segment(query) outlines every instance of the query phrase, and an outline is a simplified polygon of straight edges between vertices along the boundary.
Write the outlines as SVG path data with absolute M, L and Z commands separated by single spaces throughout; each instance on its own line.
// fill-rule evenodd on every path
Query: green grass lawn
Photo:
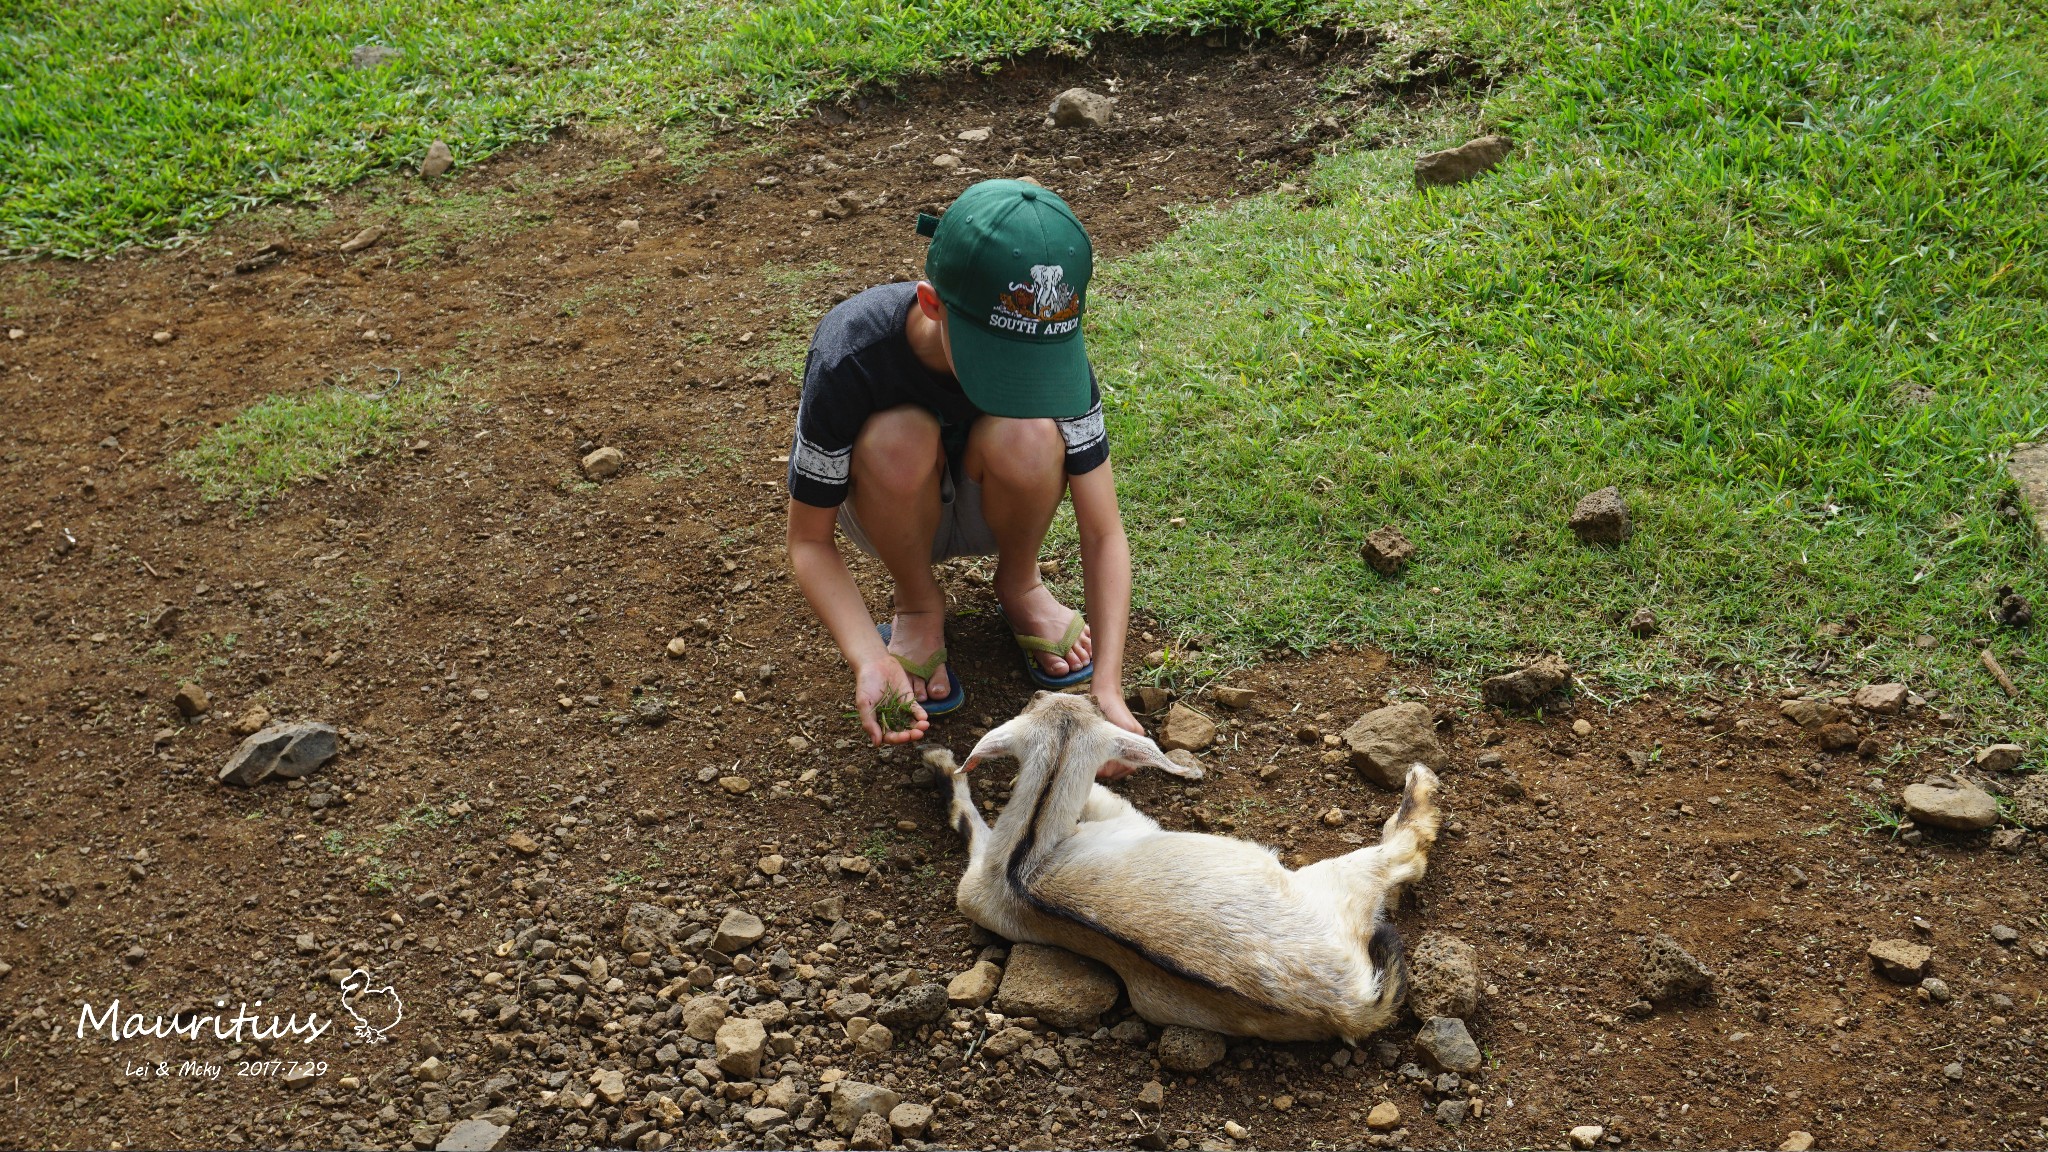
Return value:
M 1252 645 L 1364 642 L 1479 669 L 1555 648 L 1619 688 L 1669 682 L 1727 663 L 1794 672 L 1823 658 L 1858 675 L 1897 677 L 1971 706 L 1984 732 L 2042 734 L 2048 710 L 2048 629 L 2002 631 L 1988 620 L 1992 587 L 2011 582 L 2048 601 L 2048 570 L 2025 522 L 2000 513 L 2003 456 L 2015 441 L 2048 437 L 2048 24 L 2038 6 L 1958 1 L 1770 8 L 1729 0 L 1646 0 L 1603 6 L 1468 4 L 1464 36 L 1503 42 L 1526 65 L 1485 117 L 1522 143 L 1522 155 L 1479 183 L 1420 195 L 1410 186 L 1409 153 L 1353 153 L 1322 166 L 1307 197 L 1269 197 L 1196 222 L 1163 245 L 1110 271 L 1090 323 L 1109 389 L 1113 438 L 1148 609 L 1241 655 Z M 1618 551 L 1579 547 L 1565 526 L 1577 497 L 1614 483 L 1634 506 L 1637 536 Z M 1381 579 L 1356 554 L 1363 534 L 1385 523 L 1403 528 L 1422 552 L 1404 579 Z M 1988 637 L 2025 694 L 2008 704 L 1976 661 L 1975 638 Z M 1620 623 L 1645 604 L 1662 614 L 1666 636 L 1639 642 Z M 1848 637 L 1821 632 L 1854 618 Z

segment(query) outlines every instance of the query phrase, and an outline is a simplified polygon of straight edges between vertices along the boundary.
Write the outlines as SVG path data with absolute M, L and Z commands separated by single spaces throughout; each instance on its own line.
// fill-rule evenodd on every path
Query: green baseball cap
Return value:
M 1018 418 L 1065 418 L 1083 416 L 1091 407 L 1091 374 L 1081 331 L 1085 291 L 1092 272 L 1092 244 L 1067 203 L 1045 188 L 1024 181 L 1003 179 L 982 181 L 967 188 L 940 218 L 919 214 L 918 231 L 932 239 L 925 274 L 947 309 L 947 333 L 958 380 L 971 402 L 990 415 Z

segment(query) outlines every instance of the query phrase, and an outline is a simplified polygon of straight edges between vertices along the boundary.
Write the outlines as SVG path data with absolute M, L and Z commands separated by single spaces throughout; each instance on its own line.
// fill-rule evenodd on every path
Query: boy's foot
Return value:
M 1012 631 L 1021 636 L 1032 636 L 1056 645 L 1065 636 L 1081 614 L 1060 604 L 1042 584 L 1036 584 L 1014 597 L 1001 597 L 1001 607 Z M 1092 663 L 1092 630 L 1084 623 L 1078 636 L 1063 653 L 1033 651 L 1030 656 L 1047 676 L 1058 679 L 1079 671 Z
M 921 665 L 945 647 L 943 612 L 897 612 L 888 628 L 887 650 L 911 665 Z M 943 662 L 932 669 L 929 680 L 910 673 L 913 697 L 921 703 L 950 699 L 953 691 L 950 666 Z

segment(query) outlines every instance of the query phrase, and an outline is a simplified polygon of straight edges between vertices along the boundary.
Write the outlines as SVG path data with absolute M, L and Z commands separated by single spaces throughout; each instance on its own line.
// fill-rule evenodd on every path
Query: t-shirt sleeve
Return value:
M 821 508 L 835 508 L 844 502 L 850 485 L 850 465 L 853 443 L 867 416 L 857 383 L 843 379 L 844 367 L 837 356 L 828 363 L 814 348 L 807 364 L 788 471 L 788 489 L 793 500 Z
M 1065 444 L 1065 471 L 1070 476 L 1086 474 L 1108 460 L 1109 452 L 1103 417 L 1100 392 L 1091 372 L 1091 406 L 1084 415 L 1055 421 Z

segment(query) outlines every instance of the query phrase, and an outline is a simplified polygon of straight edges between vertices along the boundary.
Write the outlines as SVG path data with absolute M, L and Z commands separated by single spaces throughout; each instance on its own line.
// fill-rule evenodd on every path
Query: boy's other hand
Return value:
M 923 739 L 931 724 L 923 707 L 914 697 L 908 675 L 894 658 L 885 655 L 879 659 L 863 665 L 857 670 L 856 707 L 862 727 L 873 745 L 908 743 Z M 908 700 L 914 720 L 909 728 L 895 731 L 885 731 L 876 717 L 877 704 L 893 695 Z
M 1129 710 L 1123 699 L 1121 691 L 1110 686 L 1107 690 L 1098 690 L 1094 694 L 1097 703 L 1107 719 L 1120 728 L 1138 735 L 1145 735 L 1144 729 Z M 1105 781 L 1116 780 L 1128 775 L 1135 770 L 1134 766 L 1111 760 L 1099 770 L 1097 779 Z

